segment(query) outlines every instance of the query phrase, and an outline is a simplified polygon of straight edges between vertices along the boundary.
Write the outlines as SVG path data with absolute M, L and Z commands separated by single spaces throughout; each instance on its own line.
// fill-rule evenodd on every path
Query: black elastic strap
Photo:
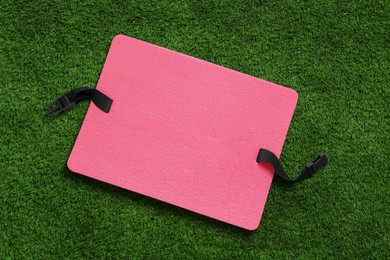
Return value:
M 98 108 L 106 113 L 108 113 L 111 107 L 113 101 L 107 96 L 101 92 L 95 89 L 86 87 L 80 87 L 69 92 L 63 95 L 47 106 L 45 110 L 45 114 L 52 116 L 56 116 L 61 113 L 71 108 L 78 102 L 82 100 L 87 99 L 91 100 Z
M 257 159 L 257 163 L 264 162 L 269 163 L 273 165 L 276 175 L 284 180 L 292 182 L 298 182 L 311 177 L 320 169 L 326 165 L 328 161 L 326 156 L 322 151 L 317 158 L 311 162 L 310 161 L 302 171 L 299 177 L 295 179 L 291 179 L 284 171 L 277 156 L 272 152 L 268 150 L 264 149 L 260 149 Z

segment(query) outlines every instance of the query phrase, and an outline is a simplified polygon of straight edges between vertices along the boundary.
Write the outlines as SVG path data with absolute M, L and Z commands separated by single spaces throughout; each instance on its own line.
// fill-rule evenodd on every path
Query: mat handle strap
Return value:
M 51 103 L 45 108 L 45 114 L 53 117 L 58 115 L 63 112 L 64 112 L 74 106 L 77 102 L 82 100 L 87 99 L 91 100 L 98 108 L 106 113 L 109 112 L 113 101 L 107 96 L 98 90 L 93 88 L 85 87 L 80 87 L 73 90 L 61 96 Z
M 298 182 L 311 177 L 319 170 L 328 164 L 328 160 L 324 152 L 321 152 L 316 159 L 308 163 L 302 171 L 299 177 L 295 179 L 291 179 L 284 171 L 278 158 L 274 153 L 268 150 L 264 149 L 260 149 L 256 160 L 258 163 L 263 162 L 270 163 L 274 168 L 276 175 L 284 180 L 291 182 Z

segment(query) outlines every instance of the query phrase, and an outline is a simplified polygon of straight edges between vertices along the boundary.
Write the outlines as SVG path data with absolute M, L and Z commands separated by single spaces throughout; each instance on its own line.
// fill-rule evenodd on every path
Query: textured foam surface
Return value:
M 280 155 L 288 129 L 298 98 L 295 91 L 257 78 L 126 36 L 120 35 L 114 38 L 98 83 L 97 88 L 114 100 L 111 110 L 108 114 L 101 111 L 91 103 L 68 161 L 68 166 L 70 170 L 129 190 L 164 201 L 201 214 L 247 229 L 255 229 L 259 224 L 273 176 L 272 168 L 265 164 L 257 165 L 256 158 L 259 148 L 266 148 Z

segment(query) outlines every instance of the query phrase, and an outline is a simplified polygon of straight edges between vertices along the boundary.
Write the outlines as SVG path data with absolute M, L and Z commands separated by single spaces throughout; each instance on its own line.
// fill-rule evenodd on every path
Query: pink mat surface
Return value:
M 106 114 L 91 103 L 68 161 L 68 168 L 72 171 L 117 186 L 247 229 L 252 230 L 258 228 L 273 177 L 272 167 L 267 164 L 257 164 L 256 159 L 259 149 L 264 148 L 272 151 L 279 157 L 298 98 L 297 93 L 293 90 L 186 55 L 119 34 L 113 40 L 97 86 L 99 90 L 114 100 L 110 112 Z

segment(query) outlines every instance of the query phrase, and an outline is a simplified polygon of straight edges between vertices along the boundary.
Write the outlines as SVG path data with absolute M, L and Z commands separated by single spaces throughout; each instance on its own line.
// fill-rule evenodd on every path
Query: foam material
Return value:
M 72 171 L 102 181 L 217 219 L 247 229 L 252 230 L 258 227 L 273 177 L 272 167 L 267 164 L 257 164 L 256 159 L 259 149 L 264 148 L 272 151 L 279 157 L 298 98 L 297 93 L 293 90 L 189 56 L 119 34 L 113 41 L 96 88 L 114 100 L 110 111 L 107 115 L 91 103 L 68 161 L 68 168 Z

